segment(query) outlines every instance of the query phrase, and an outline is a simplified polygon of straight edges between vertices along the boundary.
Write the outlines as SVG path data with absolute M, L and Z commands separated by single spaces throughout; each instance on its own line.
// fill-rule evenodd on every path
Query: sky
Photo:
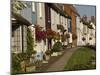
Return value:
M 95 6 L 87 5 L 75 5 L 76 8 L 81 17 L 84 15 L 87 15 L 88 17 L 93 16 L 95 16 L 96 12 L 95 9 L 96 11 L 96 7 Z

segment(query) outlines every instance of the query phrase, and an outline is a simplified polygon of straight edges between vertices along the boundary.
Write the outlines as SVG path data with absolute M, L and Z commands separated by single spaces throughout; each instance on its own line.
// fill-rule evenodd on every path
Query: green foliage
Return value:
M 21 66 L 20 65 L 21 61 L 26 60 L 30 57 L 29 56 L 27 53 L 22 53 L 16 54 L 12 53 L 12 64 L 11 69 L 12 75 L 16 75 L 14 74 L 21 72 Z
M 33 52 L 33 47 L 34 43 L 33 42 L 32 33 L 30 29 L 28 27 L 27 32 L 27 53 L 29 54 Z
M 59 52 L 62 48 L 62 43 L 61 42 L 57 42 L 53 45 L 52 52 Z
M 12 62 L 11 71 L 13 75 L 14 75 L 21 70 L 20 63 L 21 59 L 19 58 L 17 54 L 12 54 Z
M 91 50 L 88 48 L 79 48 L 79 49 L 75 51 L 75 52 L 71 57 L 65 66 L 65 68 L 63 69 L 68 70 L 80 70 L 91 69 L 95 69 L 96 66 L 91 64 L 90 60 L 91 62 L 91 60 L 96 60 L 93 58 L 96 58 L 92 56 L 96 56 L 95 55 L 95 53 Z M 92 59 L 90 58 L 92 57 Z

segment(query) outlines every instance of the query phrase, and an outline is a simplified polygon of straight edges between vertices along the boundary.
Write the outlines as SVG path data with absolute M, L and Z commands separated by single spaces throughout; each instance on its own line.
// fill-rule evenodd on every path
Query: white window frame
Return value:
M 35 2 L 32 2 L 32 11 L 35 12 L 36 11 L 35 8 Z
M 42 3 L 39 3 L 39 17 L 42 18 Z

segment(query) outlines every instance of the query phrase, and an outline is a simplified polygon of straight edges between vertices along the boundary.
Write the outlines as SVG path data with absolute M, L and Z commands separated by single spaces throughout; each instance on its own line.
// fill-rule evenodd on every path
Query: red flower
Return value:
M 42 28 L 37 25 L 35 29 L 37 30 L 35 32 L 36 38 L 37 41 L 45 40 L 46 38 L 46 31 L 42 31 Z

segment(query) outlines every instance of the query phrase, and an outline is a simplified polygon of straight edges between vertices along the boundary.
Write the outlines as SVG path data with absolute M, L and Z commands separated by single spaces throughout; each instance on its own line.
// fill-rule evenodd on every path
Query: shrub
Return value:
M 17 54 L 12 54 L 12 64 L 11 68 L 12 66 L 11 71 L 12 69 L 12 74 L 15 74 L 21 70 L 20 63 L 21 59 L 19 58 Z
M 52 52 L 59 52 L 62 48 L 62 43 L 61 42 L 57 42 L 53 45 Z
M 11 70 L 13 75 L 14 75 L 19 72 L 21 72 L 21 66 L 20 65 L 21 61 L 25 60 L 29 58 L 29 55 L 25 53 L 21 53 L 17 54 L 12 53 L 12 61 L 11 59 L 12 63 Z

